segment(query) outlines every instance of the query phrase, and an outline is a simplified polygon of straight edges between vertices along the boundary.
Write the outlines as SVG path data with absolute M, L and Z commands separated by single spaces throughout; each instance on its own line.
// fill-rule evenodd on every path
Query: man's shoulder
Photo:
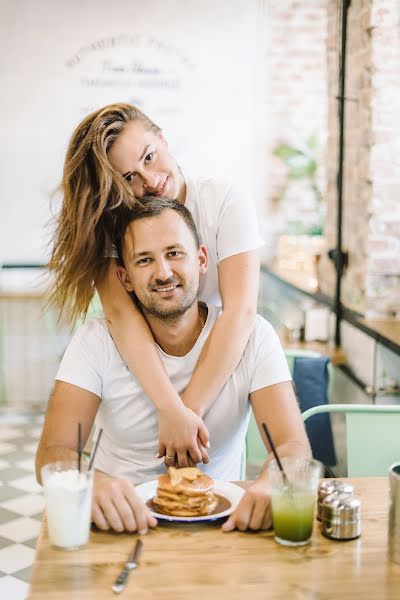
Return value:
M 280 344 L 280 342 L 276 332 L 273 326 L 269 321 L 259 314 L 257 314 L 255 318 L 250 337 L 249 339 L 249 343 L 256 347 L 262 344 L 268 343 L 270 345 Z
M 275 330 L 271 323 L 264 317 L 257 313 L 256 316 L 253 328 L 253 330 L 261 331 L 266 332 L 270 331 L 269 332 L 273 331 L 275 334 Z
M 74 337 L 88 345 L 101 341 L 106 342 L 113 341 L 109 332 L 105 318 L 93 317 L 86 320 L 77 330 Z

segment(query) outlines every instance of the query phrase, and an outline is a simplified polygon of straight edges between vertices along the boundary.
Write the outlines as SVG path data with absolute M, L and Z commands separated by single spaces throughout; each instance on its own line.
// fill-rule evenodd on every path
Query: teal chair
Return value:
M 346 415 L 346 426 L 348 477 L 370 477 L 387 475 L 389 467 L 392 463 L 400 461 L 400 405 L 362 405 L 328 404 L 307 409 L 302 415 L 304 421 L 315 415 L 323 413 L 341 413 Z

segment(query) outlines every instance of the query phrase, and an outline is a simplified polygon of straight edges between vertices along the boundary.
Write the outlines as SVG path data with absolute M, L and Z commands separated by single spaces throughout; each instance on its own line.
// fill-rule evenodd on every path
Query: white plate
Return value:
M 158 519 L 173 522 L 200 522 L 213 521 L 229 515 L 234 511 L 238 504 L 244 493 L 244 489 L 230 482 L 226 481 L 215 480 L 213 492 L 227 498 L 231 503 L 231 507 L 228 509 L 215 514 L 195 517 L 187 517 L 171 516 L 152 511 L 152 515 Z M 138 485 L 135 489 L 145 503 L 156 495 L 158 483 L 157 479 Z

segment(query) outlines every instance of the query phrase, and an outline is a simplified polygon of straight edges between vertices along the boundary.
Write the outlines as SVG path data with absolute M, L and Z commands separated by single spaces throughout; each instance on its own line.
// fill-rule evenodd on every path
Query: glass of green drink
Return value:
M 272 516 L 276 542 L 289 546 L 298 546 L 307 544 L 310 540 L 313 526 L 318 485 L 322 472 L 322 466 L 320 462 L 313 459 L 309 460 L 291 457 L 285 457 L 281 459 L 282 465 L 287 477 L 286 482 L 275 460 L 271 461 L 268 467 L 271 485 Z

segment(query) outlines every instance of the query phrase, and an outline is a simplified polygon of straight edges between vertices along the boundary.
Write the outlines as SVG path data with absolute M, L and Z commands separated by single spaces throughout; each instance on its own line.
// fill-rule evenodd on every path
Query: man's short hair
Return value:
M 189 210 L 182 204 L 176 200 L 156 196 L 148 195 L 136 201 L 134 205 L 130 207 L 120 207 L 120 212 L 114 223 L 114 241 L 118 253 L 120 264 L 123 264 L 122 248 L 126 231 L 130 223 L 140 219 L 148 218 L 160 215 L 168 209 L 172 210 L 179 214 L 186 224 L 193 236 L 196 248 L 200 248 L 200 241 L 196 226 Z

